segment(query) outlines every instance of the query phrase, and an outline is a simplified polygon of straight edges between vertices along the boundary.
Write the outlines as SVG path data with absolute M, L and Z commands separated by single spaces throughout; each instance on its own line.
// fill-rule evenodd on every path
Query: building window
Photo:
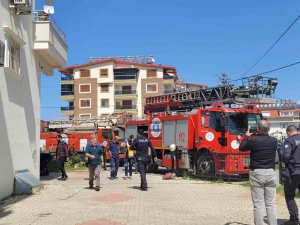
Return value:
M 80 70 L 80 78 L 89 78 L 90 76 L 90 70 Z
M 81 99 L 79 100 L 80 104 L 79 103 L 80 107 L 81 108 L 91 108 L 91 99 Z
M 91 84 L 79 84 L 79 93 L 91 93 Z
M 91 114 L 79 114 L 79 118 L 84 119 L 90 119 L 91 118 Z
M 100 69 L 100 77 L 108 77 L 108 69 Z
M 102 93 L 109 92 L 109 85 L 107 84 L 101 84 L 101 91 Z
M 281 117 L 288 117 L 293 116 L 293 112 L 291 111 L 281 111 L 280 114 Z
M 158 91 L 158 84 L 156 83 L 152 83 L 150 84 L 146 84 L 146 93 L 157 93 Z
M 147 70 L 147 76 L 148 78 L 153 77 L 157 77 L 157 71 L 155 70 Z
M 104 108 L 108 108 L 109 106 L 109 99 L 101 99 L 101 107 Z
M 20 46 L 14 41 L 10 39 L 9 43 L 8 44 L 9 64 L 9 68 L 10 68 L 15 71 L 15 72 L 19 74 L 20 72 Z

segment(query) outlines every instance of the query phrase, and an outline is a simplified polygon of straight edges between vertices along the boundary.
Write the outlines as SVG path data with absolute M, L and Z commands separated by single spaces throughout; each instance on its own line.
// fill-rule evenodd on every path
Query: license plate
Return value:
M 250 164 L 250 158 L 249 157 L 245 157 L 244 156 L 243 161 L 244 166 L 247 166 L 247 168 Z

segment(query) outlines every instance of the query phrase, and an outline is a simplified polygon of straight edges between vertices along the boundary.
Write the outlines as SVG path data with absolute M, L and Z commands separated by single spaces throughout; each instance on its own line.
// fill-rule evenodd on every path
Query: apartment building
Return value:
M 122 58 L 106 58 L 98 60 L 94 60 L 89 63 L 61 68 L 58 70 L 62 73 L 61 84 L 61 99 L 67 101 L 69 106 L 61 108 L 61 113 L 70 117 L 83 118 L 88 118 L 98 116 L 104 116 L 112 114 L 123 113 L 134 116 L 142 116 L 144 113 L 145 98 L 152 95 L 161 95 L 175 91 L 175 84 L 177 80 L 176 69 L 175 67 L 154 64 L 152 60 L 140 61 L 135 60 L 134 57 L 124 57 Z
M 0 139 L 1 146 L 0 157 L 0 199 L 10 195 L 20 182 L 27 182 L 30 176 L 38 181 L 40 169 L 39 134 L 40 118 L 40 74 L 53 75 L 53 69 L 64 66 L 67 58 L 67 45 L 61 30 L 54 23 L 51 16 L 41 11 L 35 11 L 34 0 L 9 0 L 7 1 L 0 1 L 0 122 L 1 126 Z
M 286 136 L 286 129 L 288 125 L 294 125 L 298 128 L 300 128 L 300 105 L 290 101 L 282 101 L 282 102 L 274 104 L 263 105 L 259 107 L 262 112 L 263 116 L 267 118 L 270 123 L 270 134 L 276 136 Z

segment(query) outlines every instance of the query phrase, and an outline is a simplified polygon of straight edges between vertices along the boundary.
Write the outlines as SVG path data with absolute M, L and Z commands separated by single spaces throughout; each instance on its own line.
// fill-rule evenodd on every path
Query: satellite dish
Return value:
M 44 7 L 43 11 L 48 14 L 54 14 L 54 7 L 52 6 L 44 5 Z

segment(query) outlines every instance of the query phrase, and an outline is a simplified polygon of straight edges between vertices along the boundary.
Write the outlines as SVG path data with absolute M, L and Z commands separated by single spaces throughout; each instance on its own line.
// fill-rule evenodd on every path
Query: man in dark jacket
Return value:
M 295 192 L 297 188 L 300 188 L 300 135 L 297 129 L 294 125 L 289 125 L 286 130 L 288 138 L 285 140 L 281 160 L 285 163 L 287 171 L 289 174 L 289 179 L 284 180 L 284 188 L 286 204 L 289 211 L 290 217 L 289 221 L 284 224 L 289 225 L 299 225 L 299 219 L 298 208 L 295 199 Z
M 56 158 L 58 161 L 60 171 L 61 169 L 62 176 L 57 179 L 59 180 L 66 180 L 68 177 L 65 171 L 64 164 L 69 158 L 69 154 L 68 147 L 67 143 L 64 141 L 63 140 L 61 135 L 58 135 L 57 137 L 58 145 L 57 143 L 56 154 Z
M 116 135 L 112 141 L 111 141 L 109 145 L 108 150 L 110 157 L 110 162 L 111 172 L 110 179 L 112 180 L 117 179 L 117 175 L 119 166 L 119 137 L 117 136 Z
M 264 225 L 263 216 L 263 204 L 265 203 L 267 214 L 268 224 L 273 225 L 277 225 L 277 220 L 275 207 L 276 193 L 276 175 L 274 170 L 275 168 L 275 159 L 277 147 L 277 140 L 274 138 L 268 135 L 269 128 L 269 124 L 267 120 L 262 120 L 258 122 L 257 134 L 250 134 L 250 127 L 245 135 L 245 136 L 239 147 L 240 151 L 250 151 L 250 167 L 249 178 L 251 186 L 251 190 L 252 200 L 254 207 L 254 221 L 255 225 Z
M 146 176 L 147 166 L 150 159 L 152 153 L 154 157 L 154 161 L 158 160 L 157 159 L 156 152 L 151 142 L 148 138 L 144 137 L 144 132 L 141 128 L 138 133 L 139 133 L 139 135 L 135 140 L 134 138 L 133 142 L 130 147 L 131 150 L 135 150 L 138 163 L 138 167 L 140 172 L 141 182 L 141 190 L 143 191 L 147 191 L 147 185 Z

